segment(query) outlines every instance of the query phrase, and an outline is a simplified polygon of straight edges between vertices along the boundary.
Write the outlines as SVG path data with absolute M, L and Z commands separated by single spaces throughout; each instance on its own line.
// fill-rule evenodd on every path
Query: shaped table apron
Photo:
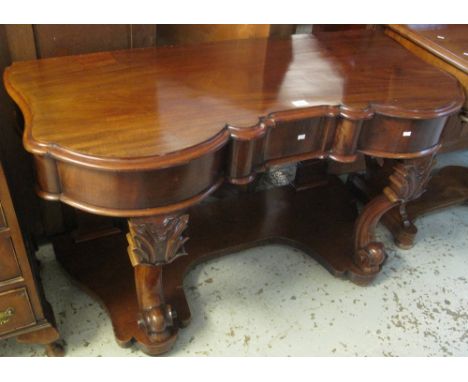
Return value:
M 259 124 L 255 134 L 249 135 L 250 130 L 227 128 L 214 137 L 210 145 L 200 146 L 192 159 L 184 158 L 170 162 L 166 166 L 151 168 L 151 159 L 132 164 L 131 160 L 116 162 L 113 166 L 99 166 L 95 163 L 77 163 L 68 157 L 56 158 L 52 155 L 35 155 L 38 192 L 40 196 L 48 200 L 58 200 L 88 212 L 103 215 L 121 217 L 148 216 L 182 210 L 200 201 L 216 189 L 225 179 L 235 184 L 243 184 L 251 182 L 257 174 L 274 165 L 316 158 L 330 158 L 344 163 L 355 160 L 358 153 L 385 158 L 413 158 L 435 153 L 447 117 L 439 117 L 426 120 L 397 118 L 374 114 L 366 119 L 353 120 L 340 116 L 334 116 L 328 108 L 324 115 L 307 117 L 317 113 L 316 109 L 303 110 L 301 118 L 294 120 L 281 120 L 281 114 L 277 113 Z

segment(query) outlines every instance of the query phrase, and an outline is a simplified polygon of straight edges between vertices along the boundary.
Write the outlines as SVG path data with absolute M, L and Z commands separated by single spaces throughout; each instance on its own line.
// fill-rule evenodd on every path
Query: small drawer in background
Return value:
M 1 233 L 0 236 L 0 286 L 5 282 L 9 281 L 21 276 L 21 271 L 11 237 L 9 233 Z
M 0 294 L 0 335 L 4 335 L 9 333 L 35 324 L 36 322 L 27 292 L 25 287 L 8 291 Z

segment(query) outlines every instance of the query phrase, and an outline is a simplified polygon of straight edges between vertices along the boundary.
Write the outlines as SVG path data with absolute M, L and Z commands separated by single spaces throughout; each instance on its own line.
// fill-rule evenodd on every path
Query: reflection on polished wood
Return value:
M 259 117 L 282 111 L 303 108 L 300 102 L 296 108 L 292 102 L 302 100 L 310 106 L 338 106 L 339 110 L 331 112 L 357 119 L 369 118 L 374 113 L 396 117 L 434 118 L 454 111 L 458 108 L 462 95 L 456 96 L 457 84 L 450 78 L 421 63 L 386 37 L 375 33 L 358 32 L 341 35 L 334 33 L 318 37 L 304 36 L 282 39 L 256 39 L 204 44 L 200 46 L 169 47 L 127 50 L 16 63 L 5 72 L 5 80 L 10 94 L 20 105 L 26 116 L 27 130 L 25 141 L 27 148 L 38 154 L 49 154 L 85 163 L 92 162 L 97 167 L 119 167 L 118 158 L 133 159 L 154 156 L 155 167 L 162 155 L 180 151 L 205 142 L 220 132 L 225 126 L 246 127 L 257 125 Z M 425 86 L 429 80 L 438 83 L 438 88 Z
M 374 239 L 373 229 L 387 208 L 400 205 L 418 196 L 426 183 L 425 166 L 440 147 L 440 137 L 447 119 L 462 107 L 464 96 L 458 82 L 450 76 L 422 62 L 379 31 L 355 30 L 278 39 L 258 39 L 210 43 L 193 46 L 138 49 L 16 63 L 5 71 L 4 80 L 8 91 L 25 115 L 24 147 L 34 155 L 38 176 L 39 195 L 50 200 L 59 200 L 90 213 L 129 218 L 129 255 L 135 270 L 135 291 L 138 308 L 127 311 L 121 306 L 134 296 L 116 302 L 113 296 L 102 296 L 113 317 L 114 326 L 119 343 L 128 344 L 134 338 L 148 353 L 157 354 L 168 350 L 176 338 L 179 306 L 164 284 L 182 280 L 192 247 L 187 243 L 188 255 L 175 260 L 185 240 L 182 235 L 189 214 L 191 223 L 207 228 L 190 234 L 193 240 L 203 244 L 195 253 L 197 259 L 214 252 L 214 244 L 235 250 L 242 243 L 253 244 L 267 240 L 290 239 L 304 248 L 317 250 L 319 260 L 335 273 L 348 275 L 357 282 L 370 282 L 378 273 L 385 258 L 382 245 Z M 359 155 L 393 159 L 394 165 L 376 199 L 365 206 L 353 229 L 354 218 L 340 219 L 349 199 L 334 182 L 324 185 L 302 168 L 298 173 L 298 191 L 264 191 L 257 203 L 243 202 L 245 195 L 228 201 L 233 211 L 225 214 L 215 202 L 203 219 L 196 220 L 198 204 L 225 182 L 237 185 L 251 184 L 259 174 L 276 165 L 326 158 L 345 163 L 357 160 Z M 308 213 L 300 216 L 300 224 L 286 223 L 290 232 L 282 231 L 280 218 L 284 212 L 292 223 L 302 204 L 313 203 L 305 197 L 322 198 L 330 192 L 337 201 L 321 214 Z M 235 216 L 240 217 L 236 224 L 227 226 L 233 233 L 219 229 Z M 343 232 L 343 242 L 335 243 L 330 232 Z M 327 235 L 314 237 L 319 225 L 329 230 Z M 92 262 L 98 263 L 103 253 L 97 253 Z M 116 282 L 103 275 L 109 284 Z M 426 86 L 437 82 L 438 88 Z M 319 166 L 305 166 L 311 171 Z

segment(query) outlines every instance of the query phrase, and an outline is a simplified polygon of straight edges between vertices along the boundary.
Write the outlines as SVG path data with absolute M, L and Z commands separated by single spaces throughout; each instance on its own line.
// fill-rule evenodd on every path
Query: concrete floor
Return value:
M 385 243 L 389 257 L 380 275 L 372 285 L 363 288 L 333 277 L 315 261 L 298 250 L 282 246 L 263 246 L 202 264 L 194 269 L 184 281 L 193 317 L 191 325 L 181 331 L 174 348 L 168 355 L 175 356 L 445 356 L 468 356 L 468 207 L 459 205 L 417 220 L 419 231 L 416 246 L 407 252 L 396 248 L 385 228 L 378 227 L 378 237 Z M 49 299 L 55 311 L 61 333 L 66 342 L 68 356 L 140 356 L 144 354 L 133 348 L 122 349 L 115 342 L 110 322 L 104 310 L 89 297 L 71 284 L 55 260 L 51 246 L 43 246 L 38 255 L 43 261 L 43 281 Z M 17 344 L 14 338 L 0 342 L 0 356 L 42 356 L 44 350 L 39 346 Z M 468 165 L 468 152 L 443 156 L 439 160 L 439 166 L 450 164 Z

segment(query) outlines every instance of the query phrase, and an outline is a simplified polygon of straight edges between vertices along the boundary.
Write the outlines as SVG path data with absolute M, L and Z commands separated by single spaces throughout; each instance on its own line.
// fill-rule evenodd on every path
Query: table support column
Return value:
M 356 222 L 355 226 L 354 241 L 354 261 L 364 274 L 371 276 L 377 274 L 385 258 L 384 248 L 382 243 L 375 241 L 374 236 L 375 227 L 386 212 L 395 207 L 400 206 L 402 218 L 406 216 L 405 211 L 405 204 L 411 200 L 416 199 L 423 193 L 429 179 L 430 172 L 433 164 L 433 155 L 412 159 L 399 160 L 394 162 L 392 172 L 388 177 L 387 184 L 382 193 L 376 196 L 367 203 Z M 402 219 L 403 224 L 411 224 L 407 219 Z
M 134 269 L 137 296 L 139 307 L 139 314 L 138 323 L 140 327 L 146 334 L 151 342 L 162 346 L 167 343 L 169 347 L 175 339 L 174 321 L 175 313 L 169 304 L 165 302 L 162 280 L 164 265 L 170 263 L 178 257 L 186 254 L 183 248 L 184 243 L 189 239 L 182 236 L 188 222 L 188 214 L 177 213 L 176 214 L 134 218 L 129 219 L 129 231 L 127 235 L 129 256 Z

